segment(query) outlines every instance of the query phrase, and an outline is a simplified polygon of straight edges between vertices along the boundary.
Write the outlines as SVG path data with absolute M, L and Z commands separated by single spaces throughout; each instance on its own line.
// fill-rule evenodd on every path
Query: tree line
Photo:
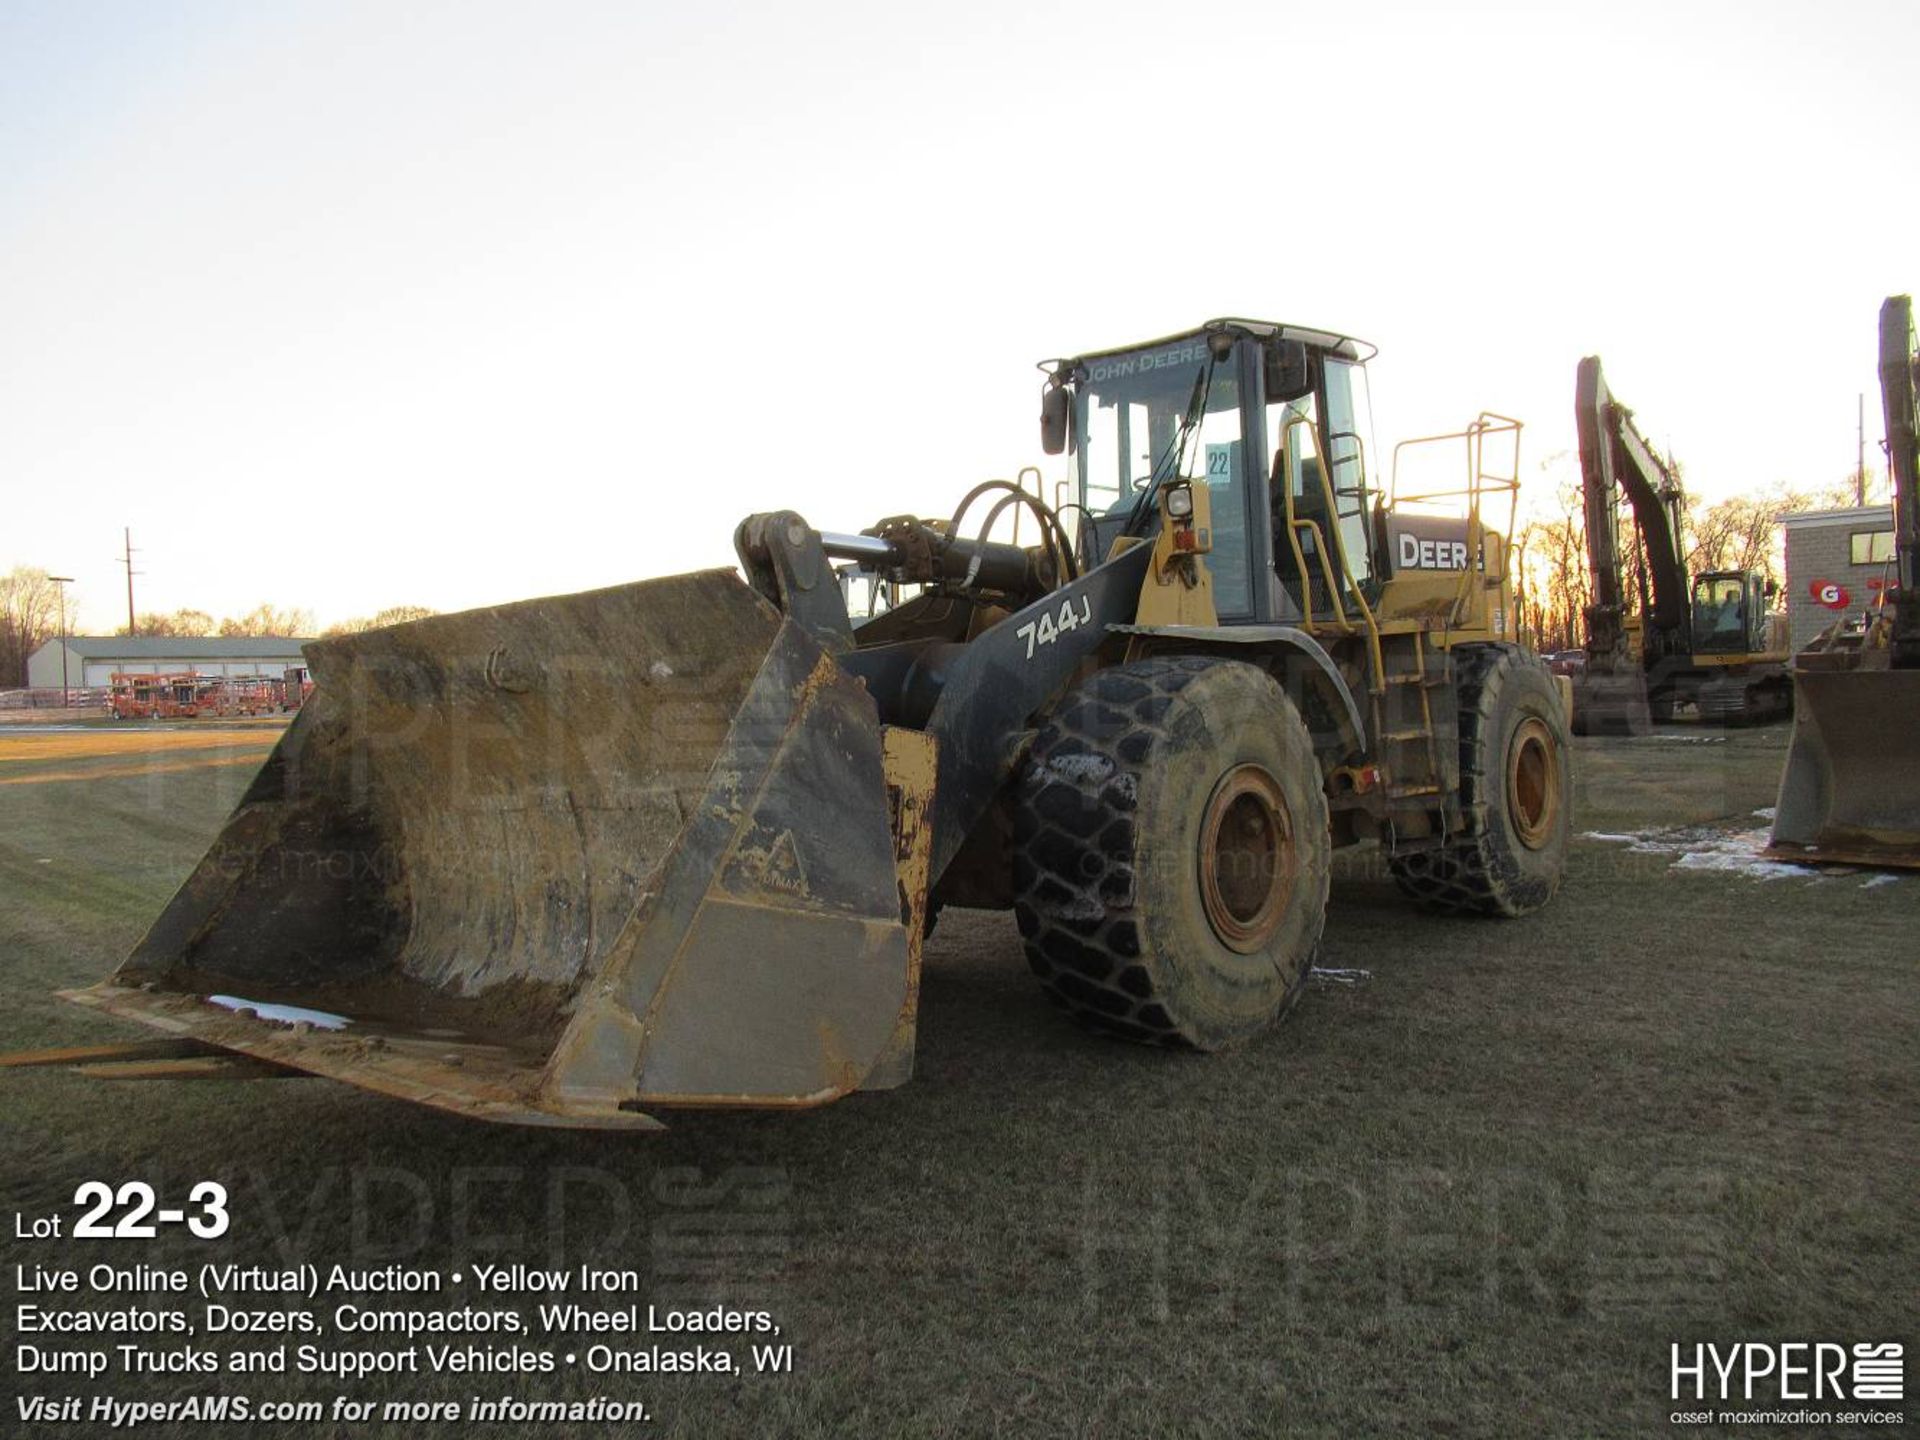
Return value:
M 32 652 L 61 633 L 60 588 L 43 568 L 18 566 L 0 578 L 0 688 L 19 688 L 27 685 L 27 662 Z M 263 603 L 240 615 L 217 617 L 210 612 L 192 608 L 137 615 L 131 633 L 123 623 L 112 634 L 190 638 L 282 636 L 303 638 L 315 635 L 315 619 L 311 610 Z M 386 608 L 369 617 L 358 617 L 333 624 L 318 632 L 321 639 L 428 617 L 439 612 L 425 606 L 401 605 Z M 69 634 L 74 616 L 68 611 Z
M 1584 609 L 1593 602 L 1581 490 L 1577 480 L 1559 486 L 1557 518 L 1530 522 L 1514 538 L 1519 555 L 1516 605 L 1523 638 L 1539 651 L 1550 652 L 1584 644 Z M 1731 570 L 1756 572 L 1771 581 L 1784 583 L 1784 532 L 1777 517 L 1794 511 L 1846 507 L 1856 503 L 1855 480 L 1851 477 L 1830 485 L 1802 488 L 1778 483 L 1756 494 L 1705 503 L 1688 493 L 1683 510 L 1687 574 Z M 1621 542 L 1627 595 L 1638 596 L 1644 586 L 1644 559 L 1629 508 L 1622 503 Z M 1868 504 L 1884 491 L 1883 478 L 1868 470 Z
M 132 633 L 123 624 L 112 633 L 195 638 L 273 636 L 330 638 L 428 617 L 440 612 L 429 607 L 410 605 L 390 606 L 369 617 L 355 617 L 317 630 L 312 612 L 304 608 L 282 608 L 264 603 L 240 616 L 217 619 L 208 612 L 186 607 L 167 614 L 152 613 L 138 616 Z

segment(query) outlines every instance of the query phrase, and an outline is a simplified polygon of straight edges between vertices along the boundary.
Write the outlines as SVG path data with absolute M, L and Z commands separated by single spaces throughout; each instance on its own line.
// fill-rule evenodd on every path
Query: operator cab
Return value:
M 1327 331 L 1230 318 L 1169 339 L 1042 364 L 1050 377 L 1043 405 L 1043 436 L 1048 453 L 1068 452 L 1083 564 L 1098 564 L 1121 535 L 1149 535 L 1159 518 L 1154 491 L 1180 479 L 1209 487 L 1212 526 L 1210 564 L 1216 609 L 1226 624 L 1298 620 L 1308 609 L 1325 616 L 1332 596 L 1374 598 L 1386 576 L 1382 517 L 1366 464 L 1372 434 L 1365 369 L 1374 347 Z
M 1733 571 L 1702 572 L 1693 583 L 1691 614 L 1692 641 L 1694 653 L 1757 654 L 1765 650 L 1767 583 L 1758 573 Z

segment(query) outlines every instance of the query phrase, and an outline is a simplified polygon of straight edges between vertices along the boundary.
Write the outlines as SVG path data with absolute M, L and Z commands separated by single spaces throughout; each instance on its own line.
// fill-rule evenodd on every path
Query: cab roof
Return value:
M 1085 360 L 1138 351 L 1225 331 L 1263 340 L 1275 337 L 1298 341 L 1341 358 L 1364 362 L 1377 353 L 1377 347 L 1366 341 L 1327 330 L 1294 324 L 1234 317 L 1223 317 L 1209 320 L 1189 330 L 1119 346 L 1087 351 L 1072 357 L 1042 362 L 1043 370 L 1061 364 L 1073 365 Z

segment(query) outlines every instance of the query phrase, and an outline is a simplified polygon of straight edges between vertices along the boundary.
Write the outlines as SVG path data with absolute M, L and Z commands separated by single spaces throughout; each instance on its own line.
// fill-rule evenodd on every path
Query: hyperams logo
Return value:
M 1881 1402 L 1904 1400 L 1904 1347 L 1902 1343 L 1752 1342 L 1672 1344 L 1670 1348 L 1671 1400 L 1725 1408 L 1677 1410 L 1669 1417 L 1673 1423 L 1904 1424 L 1904 1412 L 1877 1408 Z M 1782 1409 L 1778 1406 L 1807 1405 L 1840 1408 Z

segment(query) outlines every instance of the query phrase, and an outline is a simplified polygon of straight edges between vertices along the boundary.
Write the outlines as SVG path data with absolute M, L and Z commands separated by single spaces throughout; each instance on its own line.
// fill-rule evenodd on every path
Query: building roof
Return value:
M 88 659 L 225 659 L 280 658 L 298 656 L 310 637 L 278 637 L 69 636 L 65 639 L 73 655 Z M 60 644 L 58 637 L 44 643 L 48 646 Z
M 1839 525 L 1891 525 L 1893 514 L 1891 505 L 1872 505 L 1861 507 L 1849 507 L 1784 513 L 1777 517 L 1778 521 L 1788 527 Z

